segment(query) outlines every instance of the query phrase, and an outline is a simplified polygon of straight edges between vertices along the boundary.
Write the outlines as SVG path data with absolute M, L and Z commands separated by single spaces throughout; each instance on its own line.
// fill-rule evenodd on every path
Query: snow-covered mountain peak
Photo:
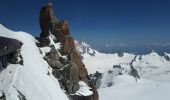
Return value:
M 91 56 L 95 56 L 96 53 L 99 53 L 94 49 L 92 49 L 90 45 L 82 41 L 75 41 L 77 51 L 78 51 L 80 55 L 82 55 L 87 54 Z
M 152 52 L 147 55 L 154 56 L 160 56 L 156 51 L 152 51 Z
M 0 58 L 0 100 L 57 100 L 55 99 L 64 100 L 81 100 L 86 98 L 90 98 L 87 100 L 98 100 L 97 90 L 92 85 L 91 81 L 88 76 L 87 71 L 83 63 L 76 50 L 74 40 L 71 36 L 69 30 L 68 23 L 65 21 L 60 21 L 56 20 L 54 13 L 54 8 L 48 5 L 42 7 L 40 14 L 40 23 L 41 31 L 40 37 L 35 38 L 31 35 L 27 33 L 23 32 L 15 32 L 10 30 L 6 28 L 2 25 L 0 25 L 0 33 L 1 39 L 6 41 L 0 41 L 0 44 L 5 44 L 0 46 L 1 51 L 7 49 L 7 47 L 12 47 L 11 41 L 17 41 L 21 46 L 7 53 L 1 52 L 3 54 Z M 86 85 L 79 84 L 80 81 Z M 5 46 L 8 44 L 10 46 Z
M 71 35 L 68 23 L 64 20 L 57 20 L 55 15 L 54 12 L 54 7 L 51 5 L 46 5 L 41 8 L 40 15 L 40 20 L 41 33 L 39 37 L 36 39 L 40 42 L 36 44 L 41 50 L 42 52 L 46 52 L 43 57 L 47 62 L 52 69 L 52 73 L 55 77 L 55 78 L 59 80 L 60 85 L 65 92 L 69 97 L 71 99 L 75 100 L 79 100 L 87 98 L 90 98 L 87 100 L 97 100 L 97 98 L 98 98 L 96 89 L 90 84 L 92 84 L 90 79 L 88 78 L 88 74 L 86 68 L 83 63 L 81 58 L 77 52 L 76 49 L 75 43 L 73 38 Z M 83 95 L 87 93 L 82 93 L 81 84 L 80 86 L 79 82 L 82 81 L 87 84 L 87 86 L 91 88 L 91 89 L 86 88 L 86 91 L 83 92 L 89 92 L 88 95 Z M 76 92 L 80 92 L 81 90 L 81 94 L 79 95 L 78 96 Z M 43 50 L 46 49 L 45 51 Z M 89 97 L 84 97 L 87 96 Z
M 75 39 L 75 43 L 80 46 L 91 47 L 90 45 L 83 41 L 76 41 Z

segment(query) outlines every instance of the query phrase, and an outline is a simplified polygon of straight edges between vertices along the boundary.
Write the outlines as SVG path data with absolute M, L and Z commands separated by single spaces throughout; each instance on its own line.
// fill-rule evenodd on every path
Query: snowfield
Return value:
M 34 37 L 27 33 L 23 32 L 16 32 L 9 30 L 3 26 L 1 24 L 0 26 L 0 36 L 17 39 L 23 43 L 21 50 L 21 54 L 23 58 L 24 62 L 24 65 L 11 64 L 5 69 L 0 72 L 0 90 L 1 92 L 5 92 L 7 100 L 19 100 L 18 94 L 19 95 L 20 94 L 24 95 L 27 100 L 69 100 L 65 94 L 61 89 L 59 85 L 59 83 L 57 79 L 53 77 L 52 73 L 51 75 L 51 70 L 49 66 L 45 60 L 43 59 L 43 55 L 41 55 L 39 49 L 36 45 L 35 43 L 36 41 Z M 46 75 L 49 71 L 50 75 Z
M 102 73 L 113 67 L 113 65 L 126 64 L 130 62 L 131 62 L 135 55 L 131 54 L 125 53 L 123 57 L 119 57 L 117 53 L 113 54 L 107 54 L 96 52 L 96 55 L 94 57 L 87 54 L 84 54 L 83 57 L 84 57 L 83 62 L 84 62 L 89 74 L 93 73 L 97 71 L 101 72 Z
M 138 80 L 138 82 L 135 81 L 134 78 L 126 75 L 121 75 L 123 76 L 116 77 L 115 80 L 115 85 L 111 87 L 106 88 L 102 88 L 98 90 L 99 94 L 99 96 L 100 100 L 169 100 L 170 96 L 169 97 L 170 89 L 170 83 L 163 83 L 151 81 L 143 79 Z
M 166 60 L 164 56 L 159 56 L 156 52 L 152 51 L 152 52 L 146 55 L 137 55 L 126 53 L 121 57 L 119 57 L 117 53 L 111 54 L 100 53 L 93 49 L 87 44 L 83 42 L 76 42 L 77 48 L 81 55 L 85 64 L 89 74 L 93 74 L 97 71 L 101 73 L 102 73 L 103 76 L 101 80 L 101 84 L 99 90 L 98 88 L 99 95 L 99 99 L 102 100 L 170 100 L 170 94 L 169 96 L 170 90 L 170 61 Z M 141 78 L 137 80 L 133 77 L 129 75 L 130 70 L 130 64 L 133 59 L 133 64 L 132 62 L 133 67 L 137 70 L 140 77 Z M 112 67 L 115 65 L 120 65 L 122 70 L 122 75 L 118 75 L 118 72 L 120 72 L 120 67 L 119 69 L 115 68 Z M 95 51 L 95 55 L 89 55 L 89 50 L 90 52 Z M 164 54 L 170 57 L 170 54 L 166 53 Z
M 170 61 L 168 61 L 163 57 L 165 56 L 161 56 L 159 55 L 155 52 L 152 52 L 149 54 L 141 56 L 141 60 L 139 60 L 139 56 L 137 56 L 136 60 L 133 64 L 136 69 L 137 69 L 140 76 L 146 79 L 158 81 L 169 81 L 170 83 Z
M 134 60 L 135 55 L 131 54 L 125 53 L 123 57 L 119 57 L 117 53 L 113 54 L 111 54 L 99 53 L 98 51 L 91 49 L 91 47 L 87 44 L 83 42 L 78 43 L 76 40 L 77 49 L 80 53 L 81 52 L 83 57 L 83 61 L 87 69 L 89 74 L 96 73 L 94 72 L 98 71 L 102 73 L 113 67 L 113 65 L 118 65 L 122 63 L 122 64 L 126 64 L 132 61 L 133 58 Z M 88 50 L 85 48 L 89 48 L 91 53 L 93 51 L 95 52 L 95 56 L 93 56 L 89 55 Z M 82 53 L 84 51 L 86 53 Z M 83 50 L 84 49 L 86 50 Z

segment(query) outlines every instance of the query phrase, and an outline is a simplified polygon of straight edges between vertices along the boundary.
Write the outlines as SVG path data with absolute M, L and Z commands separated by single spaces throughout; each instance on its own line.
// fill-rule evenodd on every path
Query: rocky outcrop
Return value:
M 140 79 L 140 77 L 137 70 L 133 67 L 133 62 L 136 61 L 136 60 L 137 54 L 131 62 L 130 65 L 131 70 L 129 74 L 135 78 L 137 82 L 137 79 Z
M 0 56 L 6 55 L 15 51 L 16 51 L 16 50 L 21 48 L 22 44 L 20 41 L 10 38 L 2 37 L 0 35 Z
M 168 61 L 170 61 L 170 57 L 169 56 L 165 54 L 163 57 Z
M 42 7 L 40 13 L 39 19 L 40 25 L 40 29 L 41 27 L 42 33 L 40 35 L 41 39 L 42 37 L 47 38 L 45 37 L 49 36 L 49 31 L 53 32 L 55 27 L 54 27 L 56 23 L 57 25 L 57 20 L 54 14 L 55 14 L 54 11 L 53 5 L 50 3 L 48 4 L 47 5 Z
M 6 100 L 6 96 L 4 92 L 3 92 L 1 96 L 0 95 L 0 100 Z
M 6 68 L 8 64 L 9 63 L 16 64 L 20 63 L 19 64 L 23 65 L 23 61 L 22 57 L 20 53 L 20 49 L 22 45 L 23 44 L 19 41 L 14 39 L 3 37 L 0 36 L 0 68 Z M 18 59 L 19 57 L 20 59 L 20 60 Z
M 57 51 L 54 46 L 55 45 L 51 45 L 51 51 L 46 54 L 46 59 L 49 65 L 54 69 L 60 69 L 62 66 L 61 62 L 58 60 L 60 60 L 59 55 Z
M 58 21 L 54 14 L 54 9 L 52 4 L 51 3 L 42 7 L 40 13 L 40 23 L 41 31 L 42 31 L 39 38 L 37 38 L 39 42 L 38 44 L 37 42 L 37 46 L 42 47 L 47 46 L 51 48 L 50 52 L 46 54 L 44 58 L 46 59 L 48 63 L 53 69 L 53 70 L 52 74 L 59 80 L 60 84 L 61 87 L 66 90 L 66 93 L 71 100 L 98 100 L 98 95 L 97 91 L 95 87 L 92 83 L 88 75 L 87 71 L 83 62 L 82 61 L 80 56 L 77 52 L 75 46 L 74 39 L 71 37 L 68 24 L 67 21 Z M 79 82 L 81 81 L 85 82 L 88 86 L 92 88 L 93 94 L 94 95 L 84 96 L 75 95 L 76 91 L 78 91 L 79 87 Z M 61 47 L 62 48 L 58 49 L 51 45 L 49 37 L 51 35 L 52 35 L 57 39 L 53 42 L 58 43 L 62 44 L 61 45 Z M 66 58 L 65 58 L 62 56 L 66 56 Z
M 119 53 L 118 51 L 118 56 L 121 57 L 125 56 L 124 55 L 124 52 L 120 51 Z
M 97 71 L 95 72 L 97 73 L 91 74 L 90 73 L 90 77 L 92 81 L 93 85 L 95 85 L 95 88 L 99 88 L 101 84 L 102 81 L 101 81 L 103 77 L 102 73 L 101 73 Z

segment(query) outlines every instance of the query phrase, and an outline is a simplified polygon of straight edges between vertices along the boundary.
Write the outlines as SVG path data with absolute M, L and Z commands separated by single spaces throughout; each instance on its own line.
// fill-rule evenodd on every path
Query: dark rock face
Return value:
M 40 47 L 49 46 L 50 42 L 49 38 L 43 38 L 43 36 L 40 38 L 36 37 L 36 38 L 39 42 L 40 43 L 36 43 L 38 47 Z
M 27 100 L 24 94 L 20 92 L 22 91 L 18 90 L 15 86 L 13 86 L 16 90 L 18 94 L 18 99 L 21 100 Z
M 42 31 L 40 35 L 40 36 L 41 37 L 36 39 L 41 43 L 37 44 L 39 47 L 48 46 L 49 46 L 50 41 L 49 40 L 47 37 L 49 36 L 49 32 L 54 32 L 54 29 L 56 29 L 55 27 L 58 23 L 58 22 L 54 14 L 55 14 L 54 11 L 53 4 L 50 3 L 46 5 L 41 8 L 39 19 L 40 27 Z
M 125 56 L 124 55 L 124 54 L 121 50 L 119 53 L 118 51 L 118 56 L 121 57 Z
M 96 72 L 96 73 L 90 75 L 90 77 L 92 81 L 93 85 L 95 85 L 96 88 L 99 88 L 101 84 L 102 81 L 101 81 L 103 77 L 102 73 L 101 73 L 97 71 Z
M 4 92 L 3 92 L 1 97 L 0 95 L 0 100 L 6 100 L 6 96 Z
M 58 50 L 55 50 L 52 46 L 51 52 L 47 53 L 46 55 L 46 59 L 49 65 L 54 69 L 60 69 L 62 66 L 61 62 L 59 60 L 59 55 L 57 51 Z
M 140 79 L 140 77 L 137 70 L 133 67 L 133 62 L 136 60 L 137 54 L 131 62 L 130 65 L 131 70 L 129 74 L 135 78 L 137 82 L 137 79 Z
M 170 57 L 168 55 L 164 55 L 164 58 L 168 61 L 170 61 Z
M 18 95 L 19 100 L 27 100 L 25 96 L 18 90 L 17 89 Z
M 8 63 L 17 64 L 22 64 L 23 66 L 23 60 L 21 55 L 20 54 L 20 49 L 22 45 L 23 44 L 19 41 L 14 39 L 3 37 L 0 36 L 0 67 L 6 68 L 8 64 Z M 18 62 L 18 58 L 19 56 L 21 60 L 19 61 Z
M 39 46 L 49 46 L 50 43 L 47 43 L 50 34 L 54 35 L 56 39 L 55 42 L 60 42 L 62 46 L 61 47 L 59 50 L 57 50 L 53 47 L 50 46 L 52 50 L 48 53 L 46 54 L 45 58 L 50 66 L 53 68 L 52 74 L 59 80 L 60 84 L 61 87 L 66 90 L 66 93 L 71 100 L 98 100 L 98 95 L 97 90 L 93 84 L 92 83 L 88 75 L 87 71 L 83 62 L 82 61 L 80 56 L 77 52 L 75 46 L 74 39 L 71 37 L 68 25 L 69 24 L 65 21 L 58 21 L 54 14 L 54 9 L 52 4 L 47 4 L 41 8 L 40 15 L 40 26 L 42 31 L 38 40 L 40 43 L 36 45 Z M 70 94 L 74 94 L 79 88 L 79 81 L 84 81 L 88 86 L 92 88 L 93 94 L 93 95 L 85 97 L 85 96 L 70 95 Z M 64 58 L 59 55 L 59 54 L 68 56 L 66 57 L 68 58 Z
M 13 51 L 17 51 L 16 50 L 21 48 L 22 44 L 20 41 L 14 39 L 3 37 L 0 36 L 0 56 L 6 55 L 13 52 Z
M 54 13 L 53 4 L 50 3 L 48 4 L 47 5 L 42 7 L 40 13 L 39 19 L 40 25 L 40 29 L 41 27 L 42 32 L 40 36 L 41 37 L 47 37 L 49 35 L 49 31 L 53 32 L 55 27 L 54 27 L 56 23 L 57 25 L 57 20 L 54 14 L 56 13 Z

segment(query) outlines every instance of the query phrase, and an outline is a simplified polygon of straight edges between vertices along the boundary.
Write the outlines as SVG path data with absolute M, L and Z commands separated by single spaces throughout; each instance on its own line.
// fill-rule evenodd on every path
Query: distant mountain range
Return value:
M 165 51 L 166 52 L 170 53 L 170 45 L 163 45 L 149 44 L 150 45 L 135 46 L 120 46 L 110 47 L 100 48 L 96 48 L 99 52 L 108 53 L 109 53 L 124 52 L 138 54 L 147 54 L 151 52 L 152 51 L 156 51 L 159 55 L 163 55 Z

